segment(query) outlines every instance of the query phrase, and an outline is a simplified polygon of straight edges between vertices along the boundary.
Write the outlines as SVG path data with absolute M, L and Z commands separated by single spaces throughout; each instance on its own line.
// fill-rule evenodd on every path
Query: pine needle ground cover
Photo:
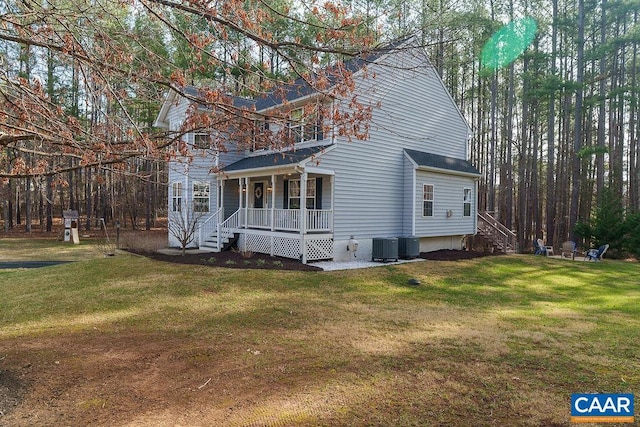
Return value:
M 571 393 L 583 392 L 635 393 L 640 384 L 640 286 L 637 280 L 640 264 L 608 260 L 597 264 L 520 255 L 451 262 L 430 261 L 343 272 L 307 272 L 258 270 L 171 264 L 125 254 L 45 268 L 0 272 L 0 390 L 5 397 L 0 404 L 0 425 L 219 425 L 223 426 L 486 425 L 569 425 Z M 420 286 L 407 285 L 410 278 L 420 279 Z

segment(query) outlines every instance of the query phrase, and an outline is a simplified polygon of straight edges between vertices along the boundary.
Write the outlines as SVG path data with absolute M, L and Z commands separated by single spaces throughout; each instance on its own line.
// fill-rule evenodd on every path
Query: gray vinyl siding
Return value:
M 224 188 L 224 213 L 225 219 L 232 215 L 239 207 L 239 184 L 237 179 L 234 179 L 225 181 Z
M 376 75 L 360 81 L 358 92 L 360 101 L 375 106 L 368 141 L 339 141 L 336 148 L 320 158 L 320 167 L 335 170 L 334 240 L 348 239 L 352 234 L 357 238 L 390 237 L 411 233 L 411 219 L 405 213 L 408 204 L 405 182 L 408 177 L 403 148 L 418 150 L 466 160 L 466 150 L 469 128 L 444 88 L 439 78 L 430 65 L 424 65 L 425 57 L 416 58 L 405 52 L 401 66 L 412 70 L 401 69 L 384 65 L 370 65 L 368 75 Z M 468 231 L 448 227 L 438 235 L 463 234 Z M 460 210 L 462 205 L 462 190 L 460 190 Z
M 393 56 L 398 57 L 401 66 L 409 69 L 399 69 L 388 62 L 392 59 L 383 60 L 383 64 L 371 66 L 376 77 L 365 78 L 361 83 L 360 92 L 367 95 L 361 95 L 357 98 L 364 102 L 368 101 L 379 108 L 374 108 L 370 132 L 371 140 L 380 144 L 395 146 L 399 149 L 405 148 L 467 160 L 467 141 L 470 134 L 470 129 L 446 90 L 436 72 L 422 53 L 415 58 L 410 51 Z
M 429 237 L 470 234 L 475 234 L 476 198 L 476 187 L 473 178 L 417 170 L 416 175 L 415 197 L 416 201 L 416 235 L 423 237 Z M 434 188 L 433 217 L 423 217 L 423 184 L 432 184 Z M 463 191 L 466 188 L 472 189 L 471 216 L 463 217 Z M 452 215 L 447 218 L 447 210 L 452 210 Z
M 411 162 L 405 155 L 404 160 L 403 173 L 403 207 L 402 211 L 403 223 L 403 236 L 412 236 L 414 233 L 413 225 L 414 209 L 413 205 L 414 201 L 415 171 L 413 162 Z
M 227 165 L 232 164 L 246 157 L 244 151 L 240 151 L 235 144 L 229 143 L 225 153 L 224 151 L 219 154 L 219 164 L 221 168 Z
M 356 142 L 341 144 L 322 158 L 321 167 L 335 169 L 334 212 L 334 236 L 336 240 L 347 239 L 353 234 L 357 238 L 390 237 L 402 235 L 403 227 L 402 209 L 403 205 L 403 151 L 389 147 L 385 150 L 372 150 L 365 148 L 373 143 L 369 141 L 360 141 Z

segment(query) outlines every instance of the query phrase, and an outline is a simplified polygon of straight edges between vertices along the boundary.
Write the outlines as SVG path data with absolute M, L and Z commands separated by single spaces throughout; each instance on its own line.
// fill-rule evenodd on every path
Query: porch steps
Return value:
M 510 230 L 487 212 L 478 213 L 477 236 L 484 240 L 485 244 L 493 247 L 493 249 L 506 253 L 516 253 L 516 234 Z
M 201 251 L 214 252 L 220 252 L 225 251 L 230 249 L 233 244 L 237 241 L 239 234 L 234 234 L 232 238 L 225 238 L 221 239 L 222 246 L 220 249 L 218 246 L 217 232 L 214 232 L 211 236 L 207 237 L 202 244 L 200 244 L 199 248 Z

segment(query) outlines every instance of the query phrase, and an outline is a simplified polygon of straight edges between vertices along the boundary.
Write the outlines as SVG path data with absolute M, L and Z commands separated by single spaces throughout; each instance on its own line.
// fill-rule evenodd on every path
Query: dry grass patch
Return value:
M 316 272 L 246 271 L 162 263 L 125 255 L 34 272 L 15 272 L 0 279 L 0 368 L 23 380 L 27 391 L 21 404 L 0 423 L 22 426 L 46 420 L 48 424 L 158 426 L 186 425 L 263 426 L 568 425 L 570 393 L 591 391 L 632 392 L 640 386 L 637 345 L 640 335 L 636 269 L 623 264 L 581 265 L 531 257 L 505 257 L 450 263 L 426 262 L 348 272 Z M 422 286 L 407 286 L 407 278 L 420 277 Z

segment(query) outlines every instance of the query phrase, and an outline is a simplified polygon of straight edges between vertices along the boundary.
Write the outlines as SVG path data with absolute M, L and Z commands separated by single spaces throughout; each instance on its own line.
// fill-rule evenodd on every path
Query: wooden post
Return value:
M 306 227 L 306 219 L 307 211 L 306 207 L 307 187 L 308 172 L 302 172 L 300 182 L 300 213 L 299 223 L 300 233 L 301 255 L 301 260 L 303 264 L 307 264 L 307 257 L 305 241 Z

